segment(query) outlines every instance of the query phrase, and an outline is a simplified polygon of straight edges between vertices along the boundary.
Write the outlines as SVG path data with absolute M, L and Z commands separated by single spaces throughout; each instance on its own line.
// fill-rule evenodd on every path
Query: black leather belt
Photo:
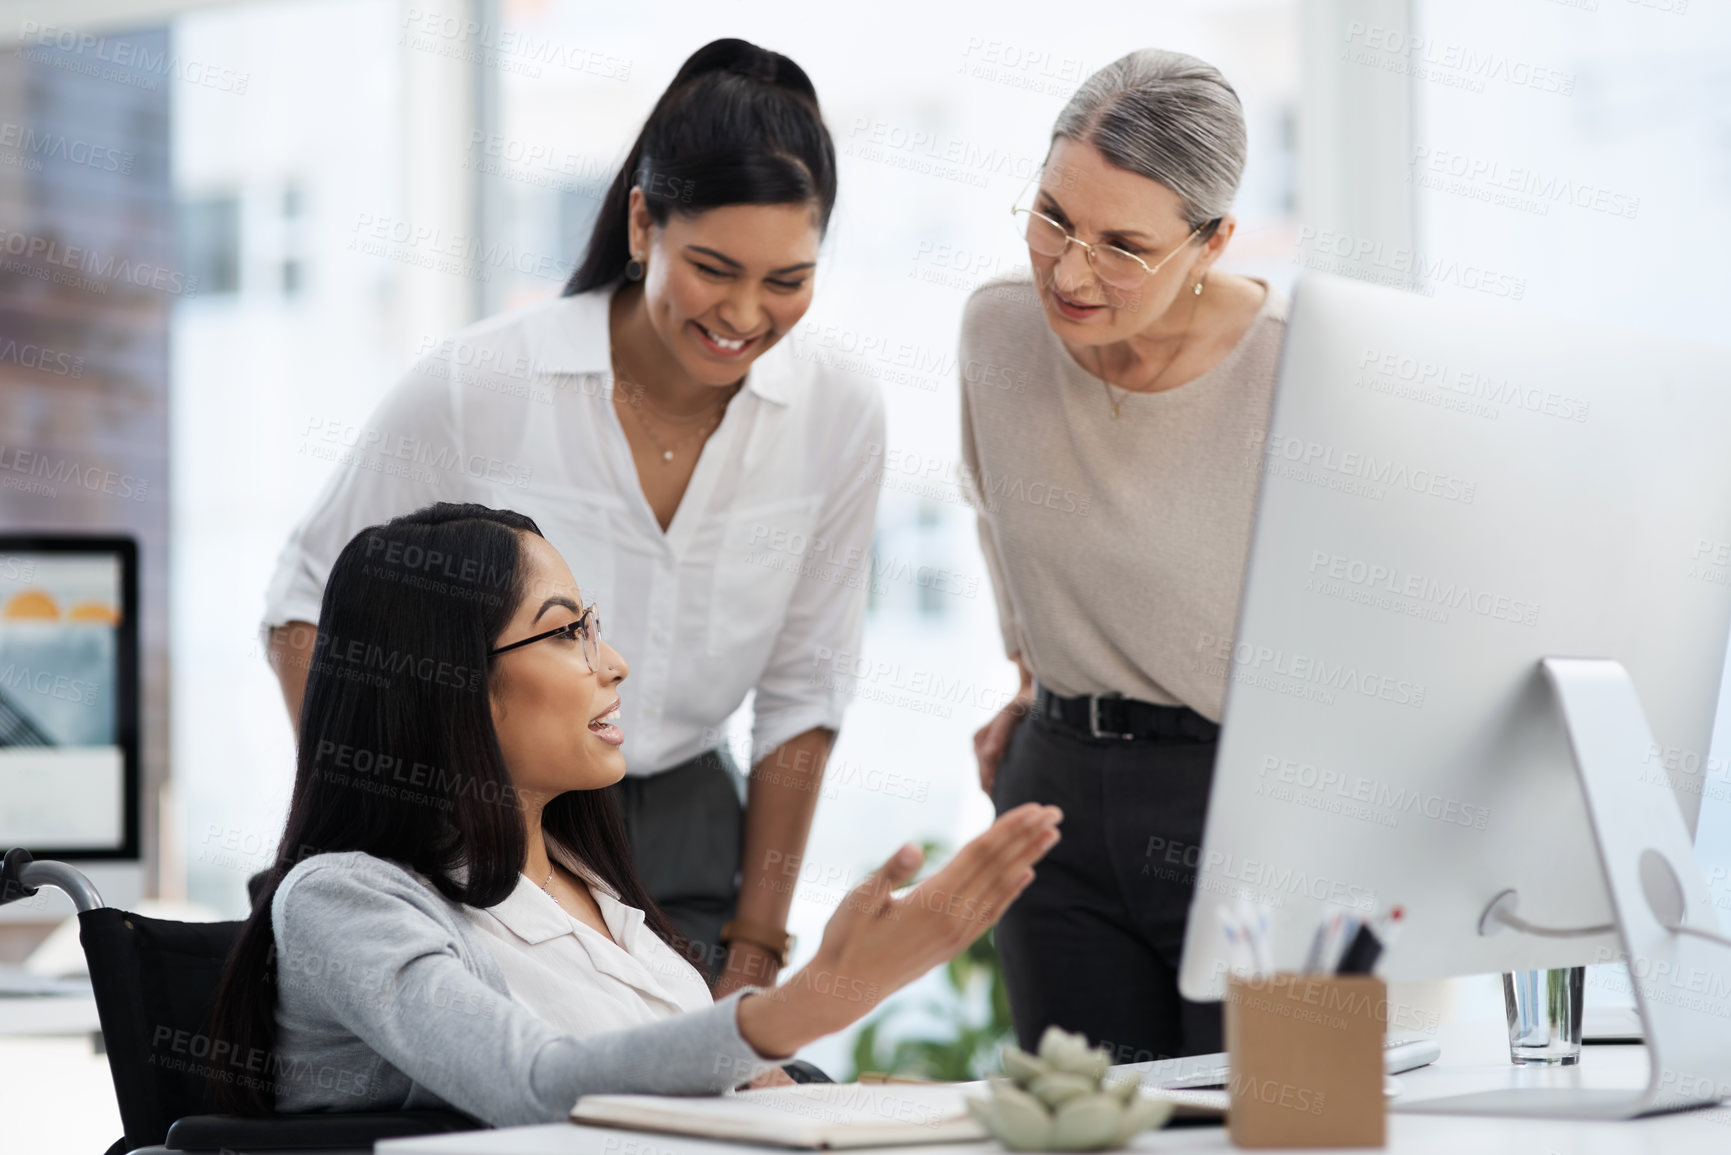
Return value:
M 1037 685 L 1033 710 L 1061 727 L 1083 736 L 1099 739 L 1138 740 L 1161 740 L 1184 739 L 1209 743 L 1218 739 L 1219 726 L 1188 707 L 1160 705 L 1119 696 L 1084 696 L 1064 699 Z

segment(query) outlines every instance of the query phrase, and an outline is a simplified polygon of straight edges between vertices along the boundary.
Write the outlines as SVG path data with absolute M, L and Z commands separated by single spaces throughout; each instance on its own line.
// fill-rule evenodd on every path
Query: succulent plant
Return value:
M 1085 1037 L 1050 1026 L 1041 1037 L 1037 1056 L 1013 1047 L 1003 1048 L 1002 1063 L 1006 1076 L 988 1079 L 989 1099 L 969 1097 L 966 1105 L 975 1119 L 1008 1148 L 1019 1151 L 1094 1151 L 1120 1147 L 1141 1131 L 1164 1124 L 1173 1111 L 1172 1101 L 1139 1095 L 1140 1081 L 1132 1076 L 1106 1080 L 1111 1054 L 1103 1048 L 1089 1048 Z

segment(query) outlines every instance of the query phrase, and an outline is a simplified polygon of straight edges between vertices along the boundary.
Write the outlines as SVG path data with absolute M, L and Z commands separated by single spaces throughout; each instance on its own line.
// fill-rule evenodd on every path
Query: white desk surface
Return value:
M 1577 1155 L 1678 1155 L 1689 1152 L 1721 1154 L 1731 1149 L 1731 1107 L 1721 1107 L 1614 1123 L 1389 1113 L 1387 1151 L 1408 1155 Z M 1505 1028 L 1499 1022 L 1480 1021 L 1447 1025 L 1437 1034 L 1444 1053 L 1437 1064 L 1397 1076 L 1406 1100 L 1526 1085 L 1641 1086 L 1648 1070 L 1645 1048 L 1638 1046 L 1588 1046 L 1578 1067 L 1541 1070 L 1514 1068 L 1508 1061 Z M 562 1123 L 380 1142 L 376 1155 L 738 1155 L 749 1150 L 788 1155 L 788 1150 Z M 1222 1126 L 1168 1128 L 1139 1136 L 1128 1149 L 1140 1152 L 1233 1150 Z M 1003 1155 L 1004 1149 L 995 1142 L 878 1148 L 893 1155 Z
M 0 996 L 0 1037 L 15 1036 L 58 1036 L 97 1033 L 100 1028 L 94 997 L 90 995 L 43 995 L 39 996 Z

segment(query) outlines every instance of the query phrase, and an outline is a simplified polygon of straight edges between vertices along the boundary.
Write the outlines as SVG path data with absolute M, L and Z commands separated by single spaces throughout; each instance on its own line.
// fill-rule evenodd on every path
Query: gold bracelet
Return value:
M 787 967 L 791 951 L 796 941 L 795 937 L 784 930 L 768 927 L 745 920 L 735 919 L 725 923 L 720 932 L 721 942 L 731 945 L 736 940 L 759 947 L 775 958 L 781 967 Z

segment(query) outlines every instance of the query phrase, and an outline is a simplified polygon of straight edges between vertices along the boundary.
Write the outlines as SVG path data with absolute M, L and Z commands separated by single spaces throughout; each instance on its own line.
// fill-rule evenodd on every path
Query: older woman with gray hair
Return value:
M 1021 669 L 1021 694 L 974 736 L 981 782 L 1001 814 L 1030 799 L 1063 807 L 1066 836 L 996 932 L 1016 1030 L 1026 1048 L 1051 1024 L 1083 1033 L 1125 1062 L 1221 1050 L 1220 1006 L 1183 1000 L 1176 979 L 1198 860 L 1227 677 L 1205 654 L 1234 631 L 1259 475 L 1257 447 L 1267 422 L 1288 303 L 1272 285 L 1216 269 L 1236 227 L 1230 211 L 1247 152 L 1243 114 L 1235 91 L 1215 67 L 1181 53 L 1144 49 L 1117 60 L 1088 79 L 1059 115 L 1042 175 L 1012 210 L 1033 268 L 981 287 L 967 303 L 961 337 L 963 453 L 1007 653 Z

